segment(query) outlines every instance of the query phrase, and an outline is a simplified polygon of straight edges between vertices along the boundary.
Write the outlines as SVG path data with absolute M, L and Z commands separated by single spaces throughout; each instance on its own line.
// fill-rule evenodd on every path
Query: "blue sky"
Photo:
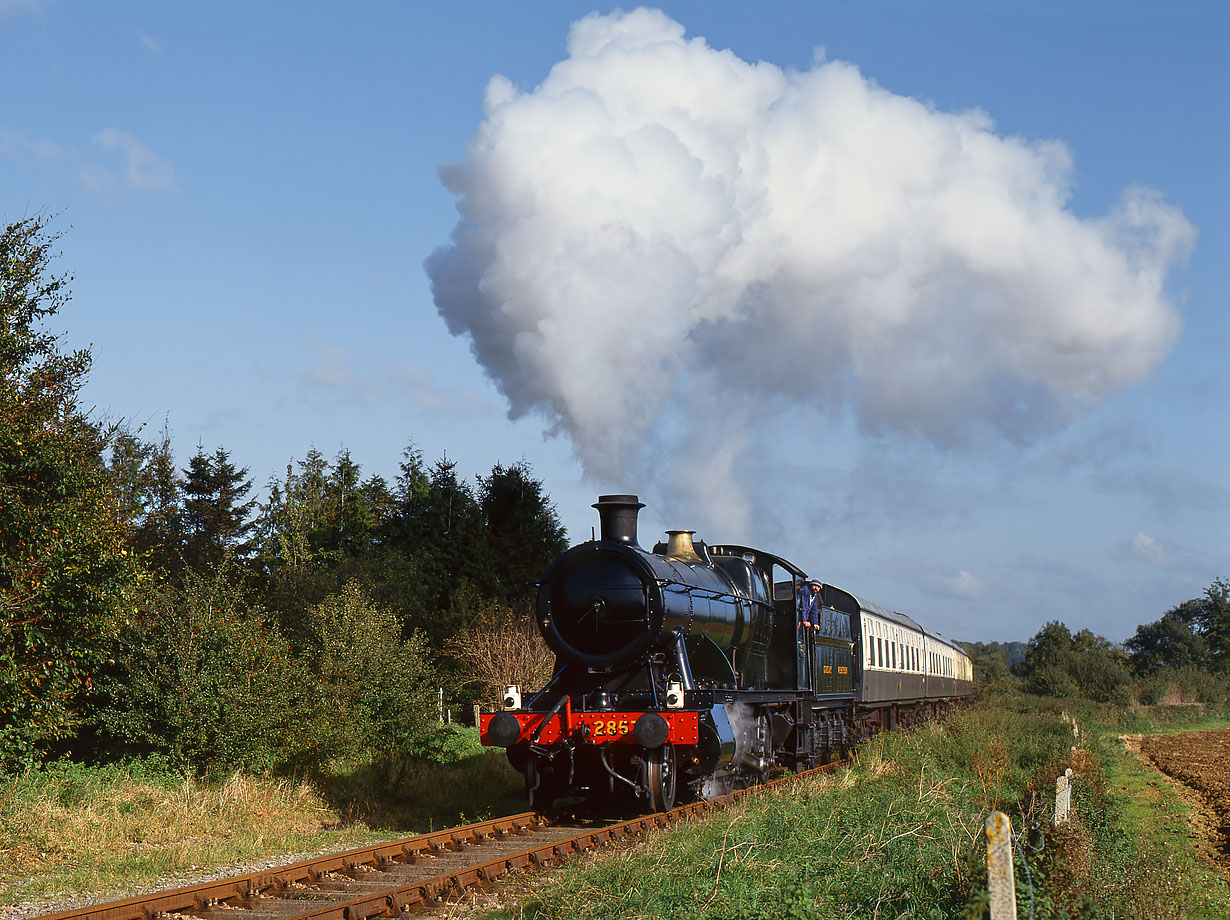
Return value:
M 1221 3 L 898 3 L 660 4 L 663 16 L 621 20 L 612 8 L 567 4 L 86 3 L 63 0 L 0 0 L 0 218 L 54 214 L 74 298 L 57 320 L 71 346 L 91 345 L 96 362 L 84 397 L 102 412 L 171 431 L 179 459 L 222 445 L 262 484 L 314 446 L 330 457 L 345 446 L 366 471 L 390 475 L 410 439 L 433 461 L 446 451 L 469 476 L 525 457 L 544 480 L 573 539 L 587 538 L 598 492 L 637 491 L 647 502 L 641 530 L 688 526 L 709 541 L 760 543 L 824 578 L 964 639 L 1026 639 L 1051 618 L 1119 640 L 1230 571 L 1230 495 L 1225 374 L 1230 206 L 1226 176 L 1229 16 Z M 805 90 L 819 74 L 876 104 L 894 144 L 859 148 L 849 160 L 837 89 L 819 97 L 810 121 L 767 103 L 747 116 L 766 137 L 826 128 L 815 157 L 837 165 L 800 219 L 789 244 L 740 259 L 795 258 L 790 285 L 758 272 L 723 306 L 631 259 L 604 274 L 572 261 L 524 282 L 526 303 L 565 324 L 630 310 L 619 359 L 587 342 L 558 361 L 522 362 L 523 330 L 499 323 L 495 254 L 518 246 L 568 249 L 570 228 L 542 222 L 565 181 L 609 191 L 602 157 L 567 157 L 587 123 L 567 104 L 578 67 L 604 88 L 588 95 L 611 104 L 632 73 L 602 45 L 626 21 L 665 36 L 675 22 L 687 36 L 673 46 L 703 68 L 660 72 L 668 120 L 682 97 L 736 104 L 742 83 Z M 869 304 L 891 310 L 899 235 L 930 245 L 913 222 L 857 225 L 870 212 L 840 197 L 849 188 L 875 190 L 927 158 L 920 139 L 957 125 L 992 159 L 993 196 L 1063 199 L 1018 241 L 1026 268 L 985 284 L 973 257 L 988 209 L 978 204 L 955 229 L 975 238 L 929 256 L 960 270 L 940 286 L 995 316 L 959 346 L 942 382 L 910 375 L 945 358 L 946 337 L 970 332 L 929 293 L 905 328 L 928 347 L 860 354 L 867 307 L 850 292 L 877 289 Z M 1033 304 L 1013 305 L 1013 291 L 1074 254 L 1047 227 L 1087 242 L 1138 186 L 1155 237 L 1173 229 L 1174 249 L 1151 255 L 1161 289 L 1133 314 L 1108 295 L 1123 280 L 1089 281 L 1072 268 L 1047 291 L 1096 286 L 1102 298 L 1079 335 L 1094 338 L 1087 381 L 1057 332 L 1009 356 L 1004 329 L 1031 329 Z M 674 203 L 653 149 L 641 149 L 635 186 L 614 208 L 665 182 L 641 218 L 702 240 L 708 213 L 695 195 Z M 464 254 L 457 205 L 486 213 L 483 282 L 457 257 L 440 274 L 471 294 L 437 305 L 424 263 L 433 252 Z M 688 326 L 704 309 L 750 310 L 760 289 L 778 305 L 746 335 L 722 338 L 714 321 Z M 537 123 L 541 142 L 516 161 L 470 146 L 484 124 L 497 154 L 503 129 Z M 767 175 L 781 212 L 812 167 L 805 142 Z M 539 184 L 534 222 L 483 203 L 521 181 Z M 833 249 L 860 232 L 878 265 L 864 277 Z M 613 387 L 580 393 L 552 377 L 592 374 Z M 777 347 L 800 347 L 813 320 L 823 332 L 814 349 L 781 361 Z M 700 138 L 718 162 L 743 142 Z M 591 35 L 570 47 L 570 28 L 593 10 Z M 675 343 L 690 355 L 658 379 Z M 710 64 L 734 83 L 704 86 Z M 935 171 L 960 172 L 960 165 L 935 155 Z M 467 166 L 447 188 L 441 166 Z M 1061 379 L 1030 375 L 1051 360 Z M 757 190 L 731 181 L 734 199 Z

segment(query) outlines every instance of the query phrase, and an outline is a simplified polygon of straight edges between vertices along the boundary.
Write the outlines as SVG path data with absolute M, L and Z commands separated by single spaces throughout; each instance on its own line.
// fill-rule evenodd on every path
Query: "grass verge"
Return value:
M 1105 707 L 1089 707 L 1078 716 L 1089 729 L 1086 745 L 1091 753 L 1084 773 L 1074 786 L 1074 803 L 1088 837 L 1088 863 L 1079 881 L 1088 893 L 1088 917 L 1148 917 L 1160 919 L 1201 918 L 1220 920 L 1230 916 L 1230 888 L 1224 875 L 1203 857 L 1188 807 L 1165 777 L 1125 744 L 1125 734 L 1164 734 L 1230 727 L 1226 712 L 1217 708 L 1157 706 L 1117 710 Z
M 30 910 L 50 903 L 89 897 L 115 897 L 174 881 L 187 885 L 216 867 L 248 864 L 294 854 L 334 851 L 524 809 L 523 781 L 499 753 L 477 747 L 476 731 L 457 727 L 436 750 L 411 757 L 337 765 L 332 774 L 311 781 L 235 774 L 211 782 L 177 773 L 155 759 L 92 768 L 65 761 L 0 781 L 0 905 Z

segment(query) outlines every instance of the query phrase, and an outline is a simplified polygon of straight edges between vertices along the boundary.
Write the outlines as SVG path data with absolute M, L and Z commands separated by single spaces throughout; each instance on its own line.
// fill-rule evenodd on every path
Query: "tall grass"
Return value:
M 218 864 L 260 858 L 272 852 L 291 852 L 318 843 L 323 831 L 332 843 L 359 839 L 371 831 L 338 827 L 338 815 L 309 784 L 285 779 L 256 778 L 237 773 L 218 783 L 209 783 L 147 763 L 93 767 L 61 762 L 8 779 L 0 792 L 0 901 L 7 904 L 90 892 L 125 891 Z
M 1067 705 L 1082 727 L 1080 751 L 1056 700 L 1002 696 L 918 730 L 883 735 L 863 747 L 852 767 L 756 795 L 745 805 L 562 871 L 522 891 L 523 904 L 496 915 L 541 918 L 687 917 L 822 920 L 829 918 L 986 918 L 984 817 L 993 808 L 1008 811 L 1015 831 L 1020 915 L 1041 918 L 1230 917 L 1230 890 L 1191 850 L 1184 806 L 1170 789 L 1119 741 L 1121 733 L 1228 725 L 1223 713 L 1188 707 L 1119 710 L 1091 704 Z M 520 778 L 499 754 L 477 748 L 474 730 L 454 727 L 411 756 L 344 763 L 312 783 L 237 774 L 214 784 L 175 772 L 157 760 L 90 769 L 62 762 L 0 784 L 0 902 L 13 904 L 90 891 L 123 892 L 203 867 L 290 853 L 331 850 L 524 809 Z M 1076 817 L 1063 829 L 1049 826 L 1056 776 L 1070 765 L 1077 773 L 1073 796 Z
M 418 756 L 361 760 L 348 765 L 336 763 L 330 775 L 297 779 L 236 773 L 215 781 L 173 770 L 162 758 L 93 767 L 62 761 L 0 780 L 0 905 L 29 905 L 88 894 L 114 896 L 196 876 L 213 867 L 241 864 L 292 854 L 338 850 L 524 809 L 523 780 L 498 753 L 476 747 L 476 730 L 457 728 L 441 735 L 435 748 Z

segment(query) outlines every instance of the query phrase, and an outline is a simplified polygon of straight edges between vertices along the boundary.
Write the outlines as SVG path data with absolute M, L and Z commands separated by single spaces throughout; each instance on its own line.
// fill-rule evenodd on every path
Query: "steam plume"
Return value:
M 599 479 L 640 485 L 655 481 L 656 460 L 685 446 L 707 459 L 688 480 L 698 490 L 731 485 L 733 470 L 757 448 L 742 423 L 769 431 L 774 418 L 852 416 L 867 434 L 914 436 L 947 448 L 993 432 L 1019 442 L 1066 423 L 1075 413 L 1156 369 L 1181 330 L 1179 317 L 1164 293 L 1165 276 L 1194 241 L 1194 230 L 1179 211 L 1145 188 L 1128 189 L 1107 216 L 1084 220 L 1068 210 L 1071 161 L 1063 143 L 1001 136 L 983 111 L 948 113 L 879 87 L 848 62 L 830 61 L 796 73 L 714 49 L 659 11 L 640 9 L 575 22 L 565 58 L 537 88 L 523 93 L 497 75 L 485 90 L 484 117 L 464 162 L 441 170 L 461 212 L 451 240 L 426 261 L 437 307 L 453 335 L 469 335 L 475 355 L 506 397 L 513 417 L 537 410 L 570 439 L 585 468 Z

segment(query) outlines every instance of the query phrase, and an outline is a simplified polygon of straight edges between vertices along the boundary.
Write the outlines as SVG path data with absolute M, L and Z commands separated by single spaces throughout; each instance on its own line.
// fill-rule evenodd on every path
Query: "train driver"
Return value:
M 820 584 L 805 582 L 802 588 L 799 600 L 801 625 L 808 629 L 817 629 L 820 624 L 819 618 L 820 598 Z

